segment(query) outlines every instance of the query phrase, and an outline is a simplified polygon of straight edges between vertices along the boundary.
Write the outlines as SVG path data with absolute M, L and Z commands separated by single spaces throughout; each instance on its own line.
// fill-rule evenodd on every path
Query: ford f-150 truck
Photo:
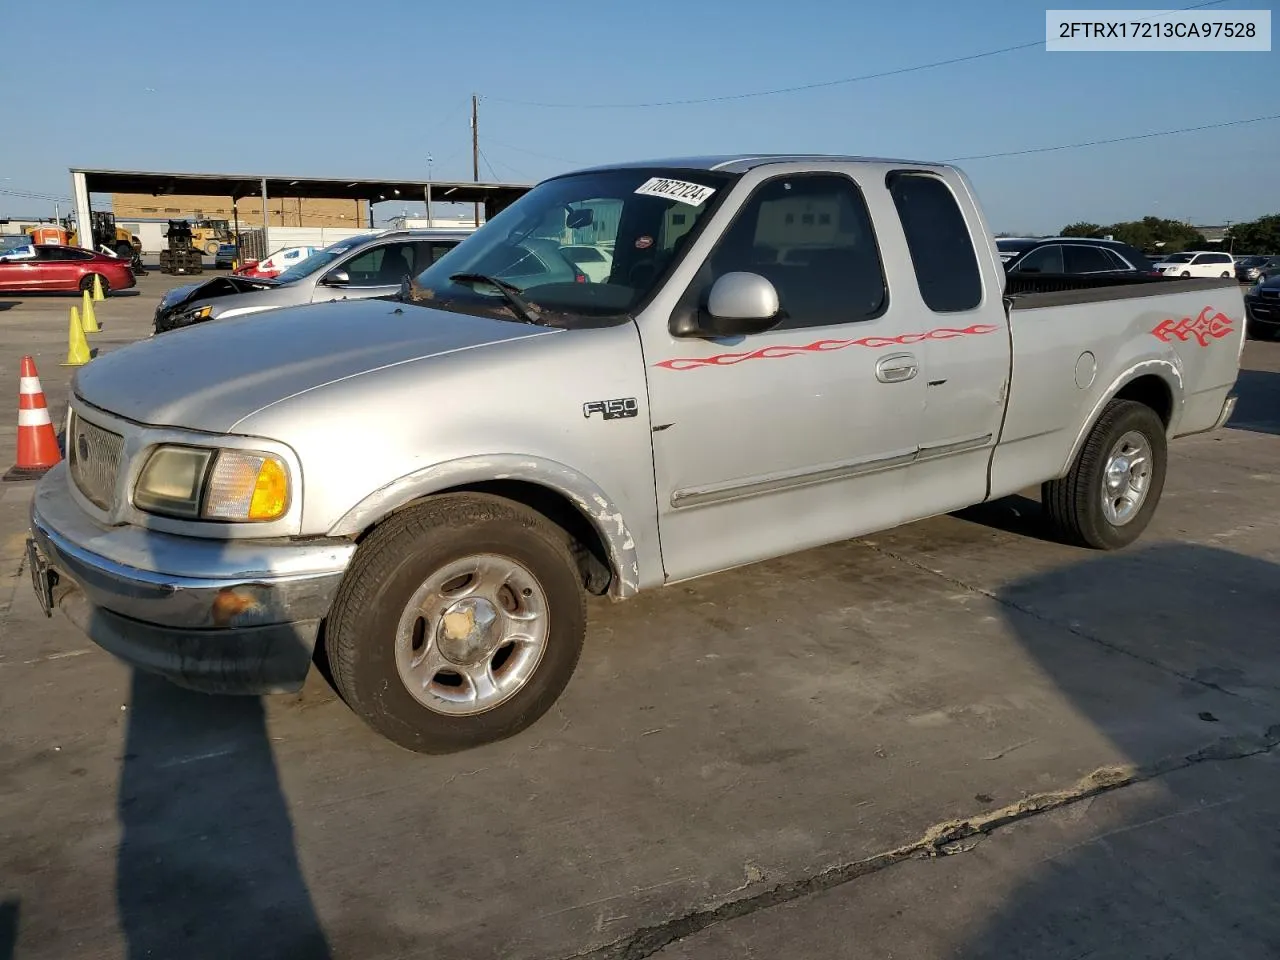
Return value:
M 402 745 L 424 752 L 451 751 L 506 736 L 536 721 L 567 685 L 585 639 L 585 593 L 628 599 L 638 592 L 936 515 L 1042 484 L 1043 514 L 1063 537 L 1086 548 L 1120 549 L 1146 528 L 1163 490 L 1169 439 L 1220 427 L 1230 414 L 1244 333 L 1242 298 L 1234 279 L 1113 282 L 1050 277 L 1010 287 L 967 177 L 947 164 L 804 156 L 747 156 L 619 165 L 565 174 L 542 183 L 390 297 L 289 308 L 192 327 L 123 348 L 78 370 L 69 401 L 66 461 L 44 476 L 33 499 L 29 561 L 45 611 L 60 607 L 100 645 L 138 667 L 204 691 L 258 693 L 299 688 L 321 643 L 337 691 L 371 726 Z M 538 249 L 587 243 L 611 250 L 611 271 L 597 283 L 540 272 Z

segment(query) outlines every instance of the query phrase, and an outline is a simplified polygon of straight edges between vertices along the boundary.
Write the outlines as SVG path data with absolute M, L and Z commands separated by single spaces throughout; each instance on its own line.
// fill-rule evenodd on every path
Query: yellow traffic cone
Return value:
M 100 332 L 100 328 L 97 322 L 92 300 L 89 291 L 87 290 L 83 292 L 81 309 L 83 328 L 83 333 L 95 333 Z
M 101 283 L 101 276 L 94 273 L 94 278 L 92 294 L 92 300 L 95 302 L 103 302 L 105 298 Z
M 76 307 L 72 306 L 70 310 L 69 339 L 69 346 L 67 360 L 61 365 L 68 366 L 76 366 L 85 364 L 90 361 L 91 355 L 78 312 Z

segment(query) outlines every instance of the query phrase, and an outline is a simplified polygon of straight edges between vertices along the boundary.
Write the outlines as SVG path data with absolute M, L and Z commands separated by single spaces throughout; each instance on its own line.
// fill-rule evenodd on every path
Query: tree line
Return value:
M 1206 248 L 1208 244 L 1203 235 L 1193 227 L 1179 221 L 1147 216 L 1140 220 L 1120 222 L 1106 226 L 1087 222 L 1079 222 L 1067 225 L 1061 232 L 1061 236 L 1097 238 L 1108 236 L 1142 250 L 1169 253 Z M 1256 220 L 1232 225 L 1228 229 L 1225 239 L 1213 247 L 1239 255 L 1280 253 L 1280 214 L 1272 214 Z

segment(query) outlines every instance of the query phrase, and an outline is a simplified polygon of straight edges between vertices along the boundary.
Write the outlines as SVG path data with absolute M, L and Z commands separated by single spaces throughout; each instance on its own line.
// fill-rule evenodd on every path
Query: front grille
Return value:
M 1271 300 L 1276 300 L 1280 299 L 1280 290 L 1260 290 L 1259 294 L 1261 298 Z
M 123 448 L 123 438 L 82 419 L 73 412 L 67 439 L 69 467 L 74 482 L 83 495 L 102 510 L 110 510 L 113 504 Z

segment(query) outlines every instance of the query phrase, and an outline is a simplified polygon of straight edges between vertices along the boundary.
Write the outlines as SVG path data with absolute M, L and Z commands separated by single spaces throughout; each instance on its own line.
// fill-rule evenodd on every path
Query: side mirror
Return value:
M 348 272 L 342 269 L 337 269 L 327 274 L 321 281 L 325 286 L 345 286 L 349 284 L 350 280 Z
M 699 310 L 685 310 L 673 317 L 670 329 L 673 336 L 710 338 L 746 335 L 763 332 L 775 326 L 781 318 L 779 297 L 772 283 L 762 275 L 746 272 L 731 272 L 720 276 L 711 288 L 705 309 Z
M 566 215 L 566 227 L 570 229 L 577 229 L 584 228 L 591 225 L 594 221 L 594 211 L 590 208 L 581 208 L 583 209 L 569 210 Z

